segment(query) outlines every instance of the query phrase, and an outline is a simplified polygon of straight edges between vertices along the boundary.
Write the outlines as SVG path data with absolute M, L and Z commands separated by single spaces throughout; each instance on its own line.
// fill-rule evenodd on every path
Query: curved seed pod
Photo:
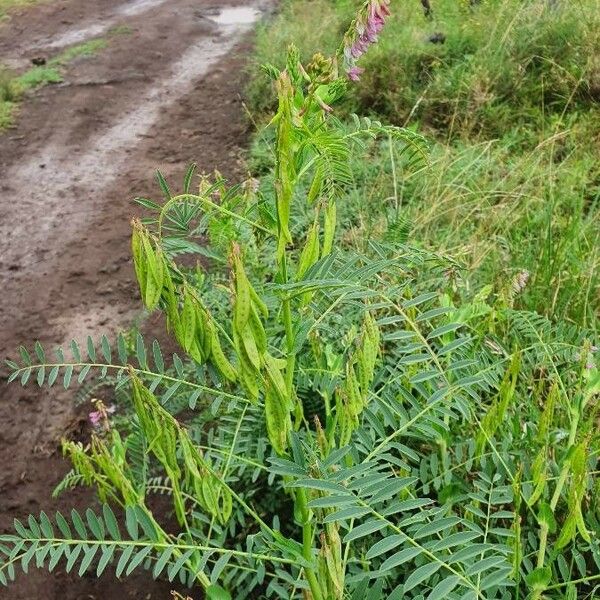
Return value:
M 183 347 L 186 352 L 189 352 L 196 335 L 196 319 L 195 308 L 192 296 L 184 286 L 183 291 L 183 307 L 181 315 L 181 323 L 183 330 Z
M 204 309 L 200 303 L 196 300 L 194 301 L 195 321 L 195 343 L 205 359 L 209 356 L 210 352 L 205 352 L 206 340 L 208 336 L 206 329 L 206 314 Z
M 277 393 L 275 393 L 271 386 L 267 385 L 265 391 L 265 411 L 267 430 L 270 442 L 275 450 L 279 455 L 284 454 L 287 447 L 287 436 L 291 429 L 291 421 L 289 412 L 280 400 Z
M 236 371 L 224 353 L 221 346 L 218 334 L 216 331 L 212 322 L 208 321 L 207 324 L 207 332 L 210 336 L 211 354 L 211 360 L 222 376 L 232 382 L 236 382 L 237 376 Z
M 185 523 L 185 506 L 183 498 L 180 489 L 179 482 L 174 473 L 170 469 L 166 469 L 166 473 L 171 483 L 173 500 L 175 511 L 176 517 L 180 525 L 184 525 L 182 524 Z
M 248 395 L 253 404 L 258 401 L 259 393 L 258 380 L 259 374 L 253 370 L 249 370 L 240 360 L 240 368 L 239 370 L 240 380 Z
M 538 454 L 532 465 L 532 477 L 534 489 L 531 495 L 527 500 L 528 506 L 533 506 L 542 495 L 546 486 L 547 476 L 546 461 L 547 463 L 546 450 L 544 447 Z
M 267 353 L 267 338 L 265 330 L 259 316 L 256 308 L 253 303 L 250 312 L 250 318 L 248 323 L 253 334 L 258 350 L 261 355 Z
M 216 516 L 218 513 L 217 497 L 213 485 L 212 477 L 203 477 L 201 485 L 202 495 L 206 503 L 206 506 L 210 513 Z
M 162 257 L 159 258 L 148 236 L 143 234 L 142 240 L 145 262 L 147 269 L 146 285 L 144 301 L 150 311 L 156 307 L 161 296 L 163 283 L 163 262 Z
M 246 325 L 240 336 L 243 346 L 243 351 L 245 352 L 246 356 L 254 368 L 259 371 L 262 363 L 261 358 L 254 336 L 252 328 L 248 325 Z
M 202 478 L 194 480 L 194 487 L 195 497 L 198 501 L 199 505 L 201 506 L 203 510 L 209 512 L 208 502 L 204 496 L 204 491 L 202 483 L 204 479 L 200 479 Z
M 235 289 L 234 320 L 235 326 L 239 332 L 243 331 L 247 323 L 250 316 L 251 297 L 250 296 L 250 285 L 243 267 L 239 254 L 239 250 L 234 249 L 233 257 L 235 280 Z
M 171 281 L 170 275 L 166 280 L 166 284 L 163 290 L 163 296 L 165 308 L 165 312 L 167 319 L 167 327 L 172 330 L 178 342 L 182 345 L 183 333 L 183 329 L 179 315 L 178 306 L 178 300 L 172 280 Z
M 250 284 L 250 293 L 252 301 L 254 305 L 260 312 L 264 318 L 268 318 L 269 312 L 267 306 L 254 289 Z
M 187 352 L 192 359 L 199 364 L 203 364 L 205 362 L 206 358 L 199 345 L 197 339 L 194 339 L 190 347 Z
M 353 420 L 350 415 L 340 391 L 338 391 L 336 399 L 336 423 L 339 434 L 339 446 L 346 446 L 350 441 L 351 435 L 353 430 L 352 426 Z
M 212 352 L 212 337 L 209 330 L 210 316 L 202 308 L 202 311 L 206 318 L 206 320 L 203 324 L 203 329 L 202 344 L 199 343 L 199 347 L 203 354 L 207 359 L 211 356 Z
M 318 163 L 315 168 L 315 172 L 311 186 L 309 190 L 307 199 L 309 204 L 313 203 L 317 199 L 321 193 L 323 181 L 323 170 L 321 164 Z
M 300 257 L 297 270 L 296 279 L 300 281 L 308 269 L 319 259 L 319 227 L 318 220 L 316 219 L 307 236 L 306 242 Z
M 228 523 L 232 513 L 232 507 L 233 505 L 231 492 L 225 486 L 221 485 L 221 489 L 219 494 L 220 502 L 220 511 L 219 518 L 222 524 Z
M 251 373 L 256 379 L 258 377 L 259 371 L 249 357 L 245 347 L 244 342 L 240 333 L 234 327 L 233 332 L 233 339 L 234 345 L 238 359 L 240 370 L 244 369 L 247 373 Z
M 143 234 L 139 221 L 133 219 L 132 224 L 133 228 L 131 240 L 132 253 L 135 271 L 139 286 L 142 300 L 145 300 L 145 295 L 147 272 L 144 257 L 143 246 L 143 242 L 142 238 Z
M 366 395 L 369 389 L 371 382 L 371 378 L 372 374 L 370 368 L 370 364 L 365 352 L 360 347 L 356 352 L 358 372 L 358 377 L 359 383 L 362 393 Z
M 350 361 L 346 366 L 346 374 L 345 389 L 348 399 L 347 407 L 350 415 L 354 417 L 358 416 L 362 410 L 364 405 L 363 399 L 358 381 L 353 364 Z
M 179 443 L 181 447 L 184 460 L 184 464 L 189 474 L 193 478 L 201 478 L 197 463 L 193 452 L 189 438 L 186 434 L 180 431 L 179 439 Z
M 284 377 L 277 364 L 276 359 L 269 354 L 265 354 L 264 361 L 266 379 L 284 407 L 289 411 L 291 407 L 291 402 L 288 393 Z
M 148 305 L 149 310 L 157 307 L 161 297 L 165 283 L 165 276 L 168 275 L 168 270 L 164 254 L 160 246 L 156 245 L 155 251 L 156 271 L 156 275 L 155 283 L 157 290 L 155 297 L 152 298 Z
M 322 256 L 328 255 L 332 250 L 336 226 L 336 202 L 330 201 L 325 209 L 324 226 L 324 235 L 322 251 Z
M 278 256 L 282 255 L 287 244 L 292 242 L 292 237 L 289 229 L 290 209 L 292 199 L 294 170 L 294 157 L 292 141 L 292 109 L 294 93 L 289 74 L 285 71 L 280 74 L 277 83 L 277 88 L 279 103 L 278 109 L 277 132 L 278 160 L 276 166 L 276 173 L 275 186 L 279 236 L 278 251 Z

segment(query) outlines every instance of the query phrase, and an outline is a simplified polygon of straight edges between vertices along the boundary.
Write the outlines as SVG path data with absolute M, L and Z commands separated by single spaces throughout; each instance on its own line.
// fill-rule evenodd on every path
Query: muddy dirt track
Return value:
M 34 58 L 51 57 L 68 46 L 109 34 L 108 46 L 91 57 L 77 59 L 66 67 L 64 83 L 43 88 L 24 100 L 15 128 L 0 134 L 0 357 L 14 357 L 19 344 L 39 339 L 47 346 L 65 343 L 69 339 L 114 332 L 130 323 L 140 310 L 129 254 L 129 219 L 138 211 L 131 200 L 137 195 L 158 197 L 152 174 L 157 167 L 179 184 L 189 162 L 194 161 L 206 173 L 217 167 L 227 176 L 243 174 L 242 151 L 248 135 L 240 96 L 253 25 L 267 11 L 267 2 L 200 0 L 54 0 L 17 13 L 8 24 L 0 25 L 0 61 L 22 69 Z M 0 389 L 0 532 L 9 529 L 13 519 L 41 510 L 84 508 L 94 500 L 83 490 L 52 501 L 49 494 L 68 468 L 57 452 L 60 437 L 85 435 L 87 406 L 75 408 L 72 393 L 4 384 L 4 369 Z M 134 598 L 139 599 L 170 598 L 171 585 L 153 583 L 145 572 L 121 584 L 109 575 L 76 579 L 58 569 L 51 576 L 44 571 L 19 577 L 10 589 L 0 589 L 0 598 L 52 600 Z

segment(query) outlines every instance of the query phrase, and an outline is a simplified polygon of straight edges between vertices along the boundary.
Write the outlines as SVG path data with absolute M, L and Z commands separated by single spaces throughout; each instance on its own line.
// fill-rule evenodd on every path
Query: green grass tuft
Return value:
M 66 49 L 48 61 L 46 65 L 32 67 L 20 75 L 16 75 L 6 70 L 0 70 L 0 131 L 13 125 L 18 104 L 24 92 L 49 84 L 60 83 L 64 80 L 60 69 L 79 57 L 89 57 L 106 47 L 108 42 L 101 37 Z

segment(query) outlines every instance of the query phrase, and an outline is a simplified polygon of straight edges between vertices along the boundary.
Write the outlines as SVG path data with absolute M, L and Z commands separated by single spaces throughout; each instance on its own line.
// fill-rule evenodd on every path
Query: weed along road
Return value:
M 174 181 L 181 181 L 188 163 L 196 161 L 201 172 L 219 167 L 227 175 L 243 172 L 240 157 L 247 133 L 240 96 L 253 26 L 268 9 L 266 2 L 222 2 L 202 0 L 56 1 L 23 8 L 0 26 L 0 61 L 19 72 L 49 80 L 53 85 L 40 86 L 21 97 L 12 127 L 0 132 L 0 276 L 2 291 L 0 322 L 2 358 L 14 356 L 20 344 L 38 340 L 47 345 L 113 332 L 130 323 L 140 311 L 129 251 L 130 219 L 136 211 L 133 197 L 158 195 L 151 173 L 158 167 Z M 91 499 L 87 491 L 49 502 L 49 495 L 67 469 L 57 452 L 61 436 L 77 437 L 83 434 L 89 404 L 76 408 L 72 395 L 30 387 L 3 386 L 0 404 L 0 530 L 7 531 L 14 518 L 44 509 L 53 510 L 74 504 L 85 507 Z M 169 585 L 151 587 L 145 574 L 119 585 L 113 577 L 72 579 L 59 569 L 51 577 L 41 574 L 20 579 L 11 589 L 11 599 L 168 597 Z

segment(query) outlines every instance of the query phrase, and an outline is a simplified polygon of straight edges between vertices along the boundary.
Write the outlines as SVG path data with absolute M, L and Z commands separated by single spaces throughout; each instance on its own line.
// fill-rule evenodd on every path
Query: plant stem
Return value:
M 314 561 L 313 550 L 313 530 L 307 505 L 307 499 L 306 490 L 301 488 L 296 495 L 296 500 L 302 519 L 303 557 L 310 562 Z M 310 586 L 311 592 L 314 600 L 323 600 L 322 591 L 313 568 L 305 568 L 306 577 Z
M 295 355 L 294 350 L 294 337 L 291 306 L 291 301 L 288 297 L 282 300 L 282 313 L 286 339 L 287 360 L 285 378 L 288 394 L 292 399 L 294 388 Z M 295 501 L 302 519 L 302 538 L 303 556 L 309 562 L 313 562 L 313 530 L 307 505 L 308 501 L 305 489 L 299 489 L 296 494 Z M 324 600 L 321 591 L 314 569 L 305 567 L 305 573 L 314 600 Z M 280 262 L 280 270 L 282 281 L 287 281 L 287 264 L 285 253 Z

